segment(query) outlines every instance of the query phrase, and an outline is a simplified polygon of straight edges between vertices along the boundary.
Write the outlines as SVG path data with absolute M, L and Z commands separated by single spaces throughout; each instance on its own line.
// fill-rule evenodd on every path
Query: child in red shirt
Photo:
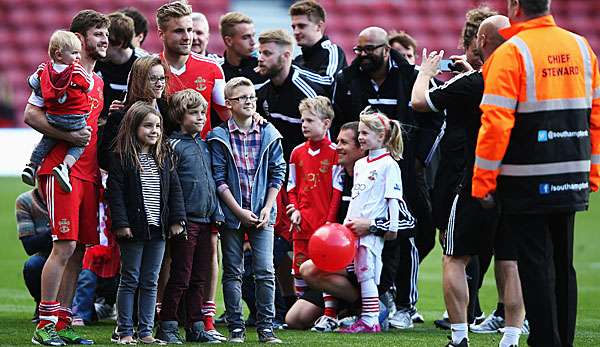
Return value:
M 327 134 L 334 116 L 334 112 L 330 100 L 326 97 L 318 96 L 301 101 L 299 108 L 301 115 L 303 136 L 308 140 L 294 149 L 291 154 L 287 189 L 290 203 L 294 205 L 294 209 L 290 217 L 293 230 L 292 234 L 294 259 L 293 264 L 294 282 L 297 296 L 301 296 L 307 286 L 299 275 L 299 266 L 308 259 L 308 241 L 316 229 L 328 222 L 336 222 L 343 189 L 341 177 L 342 170 L 337 164 L 336 145 L 330 141 Z M 325 294 L 327 308 L 333 298 Z M 330 306 L 333 310 L 326 311 L 335 317 L 335 308 Z
M 51 36 L 48 50 L 51 60 L 40 65 L 35 73 L 28 78 L 28 83 L 35 93 L 43 97 L 47 120 L 52 125 L 62 130 L 73 131 L 82 129 L 87 126 L 86 119 L 92 109 L 88 94 L 94 86 L 94 80 L 79 63 L 81 48 L 81 41 L 73 32 L 58 30 Z M 30 162 L 22 172 L 22 178 L 25 183 L 34 186 L 36 172 L 42 161 L 58 141 L 44 135 L 32 153 Z M 68 150 L 63 162 L 53 168 L 53 174 L 62 189 L 66 192 L 71 192 L 72 188 L 69 177 L 69 170 L 76 162 L 84 151 L 84 147 L 71 146 Z

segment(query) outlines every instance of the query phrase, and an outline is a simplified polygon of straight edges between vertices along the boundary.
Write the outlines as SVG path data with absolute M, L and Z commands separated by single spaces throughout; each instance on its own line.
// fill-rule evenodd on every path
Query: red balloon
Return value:
M 356 249 L 356 239 L 354 233 L 348 228 L 343 225 L 336 223 L 326 224 L 317 229 L 311 237 L 309 241 L 308 248 L 309 257 L 317 267 L 321 270 L 329 272 L 335 272 L 343 269 L 353 261 Z

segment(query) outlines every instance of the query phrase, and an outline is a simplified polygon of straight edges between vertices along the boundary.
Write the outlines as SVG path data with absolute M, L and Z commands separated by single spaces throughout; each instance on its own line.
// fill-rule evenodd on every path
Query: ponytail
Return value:
M 396 160 L 402 159 L 403 147 L 402 132 L 400 123 L 396 120 L 389 120 L 389 136 L 386 142 L 386 147 L 390 153 L 391 156 Z

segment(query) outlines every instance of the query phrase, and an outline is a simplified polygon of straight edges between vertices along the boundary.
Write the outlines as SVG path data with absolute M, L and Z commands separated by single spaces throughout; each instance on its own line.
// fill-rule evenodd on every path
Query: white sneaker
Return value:
M 208 330 L 204 332 L 209 335 L 220 341 L 227 341 L 227 337 L 226 337 L 215 329 L 211 329 L 213 330 Z
M 328 332 L 332 332 L 336 330 L 338 328 L 339 324 L 337 320 L 337 319 L 324 315 L 317 319 L 317 320 L 314 325 L 311 329 L 311 331 L 324 333 Z
M 495 315 L 495 311 L 491 311 L 493 312 L 487 317 L 485 319 L 482 323 L 478 325 L 472 324 L 470 326 L 470 332 L 480 334 L 485 334 L 496 333 L 499 329 L 504 327 L 505 323 L 504 318 Z
M 414 327 L 410 312 L 404 311 L 397 311 L 394 315 L 389 321 L 390 326 L 397 329 L 409 329 Z
M 425 323 L 424 318 L 418 311 L 416 311 L 412 314 L 411 318 L 414 324 L 415 323 Z
M 72 191 L 72 187 L 70 181 L 69 174 L 69 170 L 66 164 L 62 163 L 57 166 L 53 168 L 52 172 L 58 183 L 60 187 L 64 192 L 69 193 Z
M 530 332 L 528 320 L 526 318 L 523 323 L 523 325 L 521 329 L 521 335 L 529 335 Z M 505 328 L 503 327 L 498 329 L 498 333 L 504 334 Z
M 358 317 L 356 316 L 348 316 L 338 321 L 339 327 L 342 328 L 346 328 L 351 326 L 357 321 Z

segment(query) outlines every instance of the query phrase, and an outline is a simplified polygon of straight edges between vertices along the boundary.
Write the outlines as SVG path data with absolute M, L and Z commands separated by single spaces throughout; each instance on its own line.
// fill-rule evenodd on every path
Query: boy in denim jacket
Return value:
M 219 342 L 216 337 L 204 331 L 202 305 L 209 287 L 212 249 L 211 236 L 211 228 L 213 224 L 222 224 L 224 217 L 221 211 L 212 172 L 211 156 L 207 145 L 199 135 L 206 120 L 207 103 L 201 94 L 190 88 L 173 94 L 170 101 L 170 115 L 174 124 L 178 124 L 180 128 L 172 133 L 169 140 L 175 155 L 176 168 L 183 192 L 186 214 L 188 222 L 187 231 L 187 238 L 172 238 L 169 245 L 172 259 L 169 278 L 163 297 L 159 326 L 156 337 L 169 343 L 182 343 L 178 332 L 178 321 L 185 322 L 186 338 L 187 342 Z M 186 317 L 178 317 L 179 302 L 185 297 Z
M 285 178 L 286 167 L 281 144 L 282 136 L 271 123 L 259 124 L 252 118 L 256 111 L 256 99 L 254 87 L 251 81 L 243 77 L 231 79 L 225 86 L 226 105 L 232 115 L 230 119 L 214 129 L 207 138 L 211 149 L 215 182 L 225 217 L 224 229 L 221 233 L 223 260 L 223 288 L 230 342 L 245 342 L 245 326 L 242 317 L 241 288 L 243 269 L 243 249 L 244 235 L 247 234 L 253 253 L 253 266 L 256 286 L 257 330 L 259 342 L 281 343 L 273 332 L 272 321 L 274 317 L 274 295 L 275 281 L 273 261 L 273 226 L 276 216 L 275 200 Z

